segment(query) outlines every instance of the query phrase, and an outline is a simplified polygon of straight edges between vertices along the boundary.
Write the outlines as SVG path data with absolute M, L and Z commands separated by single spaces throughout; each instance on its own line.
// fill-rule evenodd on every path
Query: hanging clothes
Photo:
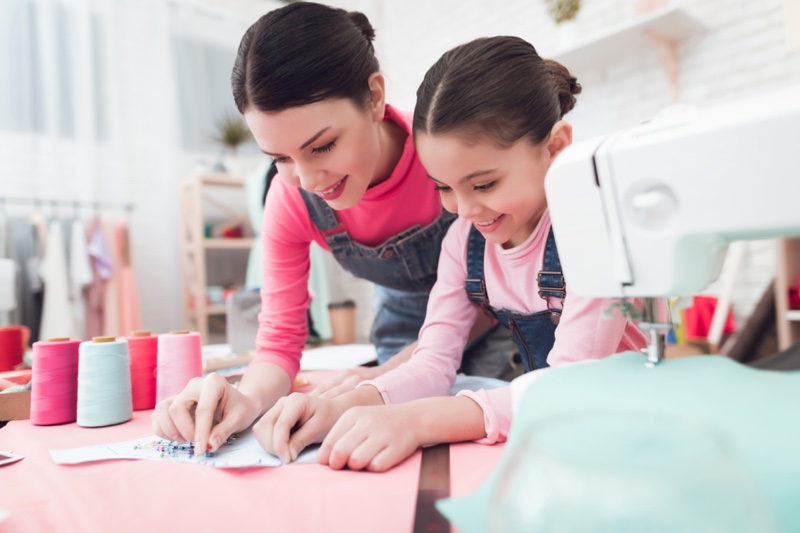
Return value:
M 109 251 L 113 251 L 109 256 L 111 274 L 106 281 L 103 306 L 105 311 L 103 318 L 104 322 L 103 327 L 104 335 L 118 336 L 127 335 L 131 332 L 121 331 L 119 325 L 119 290 L 118 286 L 119 282 L 119 264 L 116 255 L 117 246 L 116 241 L 115 222 L 108 219 L 103 219 L 101 223 L 104 239 L 108 246 Z
M 132 331 L 141 329 L 141 322 L 138 297 L 135 277 L 131 262 L 128 229 L 127 222 L 121 221 L 115 227 L 118 273 L 118 291 L 119 327 L 121 335 L 130 335 Z
M 31 343 L 39 340 L 43 302 L 43 285 L 40 275 L 40 271 L 43 252 L 37 229 L 29 217 L 16 217 L 8 220 L 13 253 L 18 269 L 17 283 L 19 292 L 18 307 L 21 324 L 28 326 L 31 334 L 30 339 Z
M 84 298 L 84 290 L 93 280 L 92 271 L 89 259 L 85 224 L 82 220 L 77 218 L 72 222 L 71 231 L 69 262 L 70 290 L 70 298 L 73 310 L 73 331 L 72 338 L 87 339 Z
M 17 310 L 18 295 L 16 285 L 16 264 L 13 259 L 11 249 L 11 242 L 7 217 L 5 211 L 4 206 L 0 206 L 0 326 L 15 324 L 19 324 L 19 318 Z
M 92 276 L 92 280 L 84 292 L 84 302 L 86 330 L 86 338 L 91 338 L 105 334 L 105 325 L 104 320 L 105 310 L 104 306 L 105 298 L 106 282 L 113 276 L 112 262 L 101 223 L 99 219 L 93 218 L 87 222 L 87 250 Z
M 59 220 L 53 220 L 49 226 L 45 252 L 40 272 L 45 288 L 44 300 L 40 335 L 41 339 L 70 336 L 73 330 L 74 319 L 72 307 L 69 296 L 69 282 L 62 224 Z

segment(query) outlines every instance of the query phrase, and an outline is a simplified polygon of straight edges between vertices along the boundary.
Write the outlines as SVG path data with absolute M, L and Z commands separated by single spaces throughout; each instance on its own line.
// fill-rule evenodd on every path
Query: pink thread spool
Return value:
M 202 377 L 202 366 L 201 339 L 199 333 L 185 331 L 174 331 L 167 334 L 158 335 L 157 380 L 157 391 L 156 398 L 157 402 L 181 392 L 193 377 Z
M 77 418 L 78 365 L 80 340 L 71 340 L 67 338 L 53 338 L 46 341 L 40 341 L 33 344 L 30 420 L 33 425 L 50 425 L 74 422 Z
M 131 336 L 123 338 L 128 342 L 130 361 L 132 404 L 134 410 L 144 410 L 154 408 L 156 401 L 156 374 L 158 350 L 158 337 L 153 335 L 148 331 L 132 331 Z

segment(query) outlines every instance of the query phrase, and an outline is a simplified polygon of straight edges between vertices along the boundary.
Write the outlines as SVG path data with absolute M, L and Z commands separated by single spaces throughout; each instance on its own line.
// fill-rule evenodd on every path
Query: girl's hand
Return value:
M 354 389 L 360 382 L 373 379 L 381 375 L 387 371 L 385 366 L 365 367 L 359 367 L 346 370 L 338 373 L 333 377 L 324 382 L 308 394 L 324 399 L 330 399 Z
M 341 469 L 346 466 L 354 470 L 364 469 L 375 472 L 382 472 L 391 468 L 413 454 L 422 443 L 418 433 L 419 415 L 412 404 L 398 404 L 363 407 L 354 407 L 346 411 L 333 427 L 320 448 L 318 458 L 320 464 L 326 464 L 335 469 Z
M 319 398 L 300 393 L 293 393 L 281 399 L 253 426 L 254 435 L 265 450 L 279 457 L 284 464 L 293 462 L 301 451 L 308 445 L 322 441 L 345 408 L 334 400 Z
M 222 376 L 213 373 L 204 378 L 193 378 L 180 394 L 165 399 L 157 404 L 152 415 L 152 425 L 154 433 L 163 438 L 178 441 L 194 441 L 196 450 L 215 450 L 228 439 L 231 434 L 246 429 L 260 413 L 254 401 L 234 387 Z

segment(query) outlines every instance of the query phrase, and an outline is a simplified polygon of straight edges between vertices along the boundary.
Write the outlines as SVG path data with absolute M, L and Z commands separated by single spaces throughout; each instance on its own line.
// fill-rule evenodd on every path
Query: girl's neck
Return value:
M 380 155 L 375 175 L 370 183 L 370 187 L 375 186 L 389 179 L 397 165 L 403 153 L 408 133 L 391 119 L 385 118 L 379 125 L 379 139 Z

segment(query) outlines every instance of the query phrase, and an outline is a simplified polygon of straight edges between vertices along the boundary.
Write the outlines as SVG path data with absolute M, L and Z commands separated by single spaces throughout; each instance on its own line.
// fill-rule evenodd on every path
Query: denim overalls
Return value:
M 368 247 L 353 241 L 330 206 L 318 196 L 301 189 L 301 194 L 313 223 L 323 234 L 333 256 L 344 268 L 355 276 L 375 283 L 375 316 L 369 340 L 376 346 L 379 363 L 383 363 L 406 346 L 416 340 L 424 320 L 430 290 L 435 283 L 442 240 L 456 215 L 443 211 L 440 217 L 426 227 L 414 226 L 375 247 Z
M 473 225 L 470 230 L 467 246 L 467 278 L 465 286 L 469 299 L 487 309 L 504 325 L 511 330 L 512 338 L 516 344 L 526 372 L 548 367 L 547 357 L 553 346 L 555 338 L 555 332 L 562 310 L 548 307 L 547 311 L 525 314 L 491 307 L 486 289 L 484 274 L 484 263 L 485 239 Z M 543 266 L 537 277 L 538 287 L 538 295 L 543 298 L 555 297 L 563 300 L 566 294 L 564 280 L 552 228 L 547 238 L 543 260 Z

